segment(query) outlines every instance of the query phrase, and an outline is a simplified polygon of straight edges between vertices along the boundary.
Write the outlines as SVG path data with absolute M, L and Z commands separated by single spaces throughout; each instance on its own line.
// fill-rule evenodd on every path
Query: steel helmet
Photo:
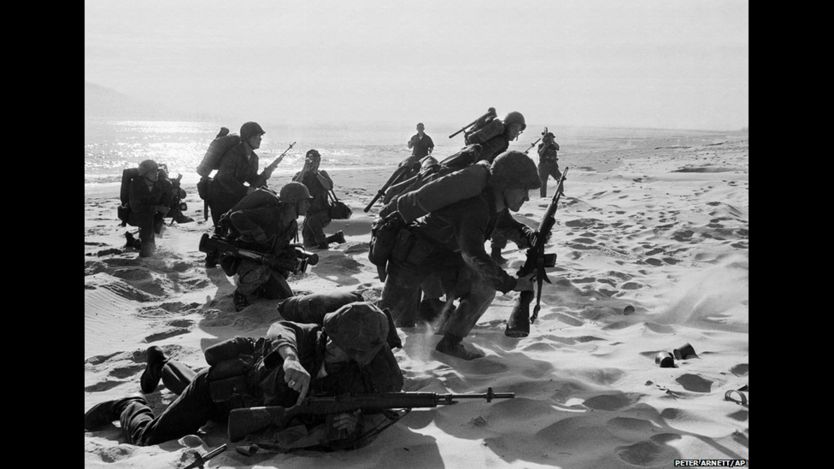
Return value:
M 526 124 L 524 116 L 520 112 L 512 111 L 507 114 L 503 120 L 505 127 L 509 127 L 512 123 L 518 123 L 522 125 L 521 130 L 526 129 Z
M 140 176 L 144 176 L 149 173 L 153 171 L 159 170 L 159 165 L 153 160 L 150 159 L 142 161 L 139 165 L 138 170 Z
M 493 187 L 497 188 L 501 190 L 513 188 L 522 188 L 527 190 L 540 188 L 541 184 L 536 165 L 530 157 L 519 151 L 507 151 L 500 154 L 495 158 L 490 167 L 490 175 L 489 184 Z
M 265 132 L 259 124 L 255 122 L 250 121 L 243 124 L 240 129 L 240 136 L 242 140 L 246 141 L 251 137 L 257 135 L 261 135 L 265 133 Z
M 384 312 L 370 302 L 355 302 L 343 306 L 334 312 L 325 315 L 323 321 L 324 330 L 337 346 L 345 351 L 349 357 L 361 365 L 369 364 L 378 352 L 386 345 L 389 329 L 388 319 Z
M 292 203 L 297 203 L 305 199 L 313 199 L 307 187 L 302 183 L 293 181 L 288 183 L 282 187 L 279 194 L 279 198 L 281 202 Z

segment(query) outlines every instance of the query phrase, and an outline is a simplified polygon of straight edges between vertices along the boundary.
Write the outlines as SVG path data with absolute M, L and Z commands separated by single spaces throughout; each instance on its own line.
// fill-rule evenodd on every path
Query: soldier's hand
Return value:
M 530 244 L 530 246 L 534 246 L 537 239 L 539 236 L 539 232 L 537 231 L 532 231 L 528 237 L 528 241 Z M 544 239 L 545 245 L 550 239 L 552 234 L 552 230 L 546 234 L 545 239 L 545 241 Z
M 358 424 L 361 413 L 361 409 L 358 409 L 351 413 L 342 413 L 334 416 L 332 425 L 334 429 L 351 433 L 353 432 Z
M 532 281 L 533 275 L 528 275 L 530 276 L 525 276 L 517 278 L 516 286 L 512 290 L 520 292 L 527 291 L 533 291 L 533 285 Z
M 288 386 L 288 387 L 300 393 L 296 404 L 300 404 L 306 396 L 308 391 L 311 378 L 308 372 L 303 367 L 297 359 L 294 356 L 285 358 L 283 365 L 284 375 L 284 379 Z

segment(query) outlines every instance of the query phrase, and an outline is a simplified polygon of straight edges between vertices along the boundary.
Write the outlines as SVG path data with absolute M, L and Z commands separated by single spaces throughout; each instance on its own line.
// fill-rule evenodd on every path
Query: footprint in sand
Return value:
M 666 463 L 680 457 L 680 453 L 672 446 L 665 444 L 668 441 L 675 439 L 680 439 L 680 435 L 667 433 L 653 436 L 649 440 L 640 442 L 630 445 L 617 447 L 615 451 L 618 457 L 623 461 L 629 464 L 639 466 L 655 466 Z
M 101 392 L 106 391 L 124 383 L 123 381 L 106 380 L 101 382 L 88 386 L 84 388 L 85 392 Z
M 749 416 L 749 412 L 746 410 L 742 409 L 735 412 L 728 414 L 728 417 L 735 419 L 733 420 L 741 421 L 745 421 L 747 420 Z
M 111 370 L 108 375 L 119 379 L 123 379 L 132 376 L 140 371 L 144 370 L 145 365 L 139 364 L 132 364 L 134 365 L 129 365 L 117 367 Z
M 172 328 L 168 330 L 156 333 L 149 335 L 144 338 L 144 342 L 149 343 L 161 340 L 179 335 L 187 334 L 190 330 L 187 328 L 177 327 L 179 328 Z
M 97 355 L 86 359 L 85 362 L 87 364 L 96 365 L 100 364 L 121 353 L 122 352 L 117 352 L 107 355 Z
M 685 390 L 689 391 L 706 393 L 710 392 L 713 381 L 705 379 L 696 374 L 684 374 L 677 378 L 675 381 L 682 385 Z
M 612 394 L 604 394 L 592 397 L 584 401 L 585 406 L 593 409 L 610 411 L 622 409 L 632 404 L 638 400 L 640 396 L 636 394 L 625 394 L 620 392 Z
M 93 450 L 93 453 L 98 454 L 102 461 L 106 463 L 112 463 L 131 457 L 137 449 L 136 446 L 124 444 L 120 444 L 115 446 L 100 448 Z
M 122 281 L 102 285 L 102 288 L 109 290 L 117 295 L 133 301 L 142 302 L 149 302 L 161 299 L 155 295 L 151 295 L 136 288 Z
M 730 370 L 734 375 L 739 376 L 745 376 L 748 374 L 749 366 L 747 363 L 737 364 Z

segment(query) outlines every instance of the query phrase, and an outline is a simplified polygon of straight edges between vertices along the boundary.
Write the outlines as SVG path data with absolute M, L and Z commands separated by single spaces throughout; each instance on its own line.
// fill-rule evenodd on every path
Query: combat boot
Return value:
M 328 243 L 333 243 L 342 244 L 346 242 L 343 231 L 337 231 L 337 232 L 331 235 L 326 237 L 325 241 Z
M 475 351 L 469 351 L 465 349 L 462 343 L 462 338 L 457 337 L 450 334 L 445 334 L 441 340 L 438 343 L 435 350 L 442 353 L 466 360 L 470 360 L 483 357 L 485 354 Z
M 491 258 L 497 263 L 501 265 L 502 265 L 507 263 L 507 259 L 503 258 L 501 254 L 501 248 L 498 248 L 493 246 L 491 252 Z
M 186 223 L 193 222 L 194 220 L 193 218 L 186 216 L 180 212 L 178 212 L 173 218 L 173 220 L 177 223 L 181 224 Z
M 85 430 L 92 431 L 99 429 L 115 421 L 120 419 L 121 414 L 126 407 L 132 402 L 139 402 L 143 404 L 147 403 L 142 397 L 134 396 L 107 401 L 95 405 L 85 412 Z
M 140 385 L 143 393 L 148 394 L 155 390 L 161 378 L 163 366 L 168 359 L 160 347 L 156 346 L 152 346 L 147 349 L 147 364 L 145 369 L 140 378 Z
M 126 231 L 125 233 L 126 243 L 125 248 L 134 248 L 140 251 L 141 247 L 141 241 L 133 236 L 132 232 Z

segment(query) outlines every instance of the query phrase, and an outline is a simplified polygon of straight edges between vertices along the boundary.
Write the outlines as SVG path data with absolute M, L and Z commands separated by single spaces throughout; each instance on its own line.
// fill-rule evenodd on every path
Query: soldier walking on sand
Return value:
M 547 132 L 543 137 L 537 149 L 539 156 L 538 172 L 541 180 L 540 196 L 543 198 L 547 197 L 547 181 L 551 175 L 557 182 L 561 177 L 561 172 L 558 166 L 558 160 L 557 153 L 560 148 L 558 143 L 555 140 L 555 135 L 551 132 Z
M 497 229 L 515 231 L 525 247 L 530 245 L 535 234 L 533 230 L 512 218 L 509 213 L 518 211 L 524 202 L 529 200 L 528 191 L 539 188 L 540 182 L 534 162 L 525 153 L 510 151 L 497 156 L 491 165 L 486 186 L 479 195 L 453 203 L 434 211 L 404 227 L 397 235 L 388 268 L 388 274 L 379 306 L 389 309 L 397 325 L 413 321 L 418 312 L 422 284 L 430 275 L 439 278 L 449 304 L 452 297 L 461 300 L 453 313 L 447 308 L 437 330 L 443 337 L 436 347 L 436 351 L 468 360 L 482 356 L 481 352 L 465 350 L 462 342 L 491 303 L 497 290 L 504 292 L 533 290 L 529 277 L 515 278 L 502 269 L 485 251 L 484 244 Z

